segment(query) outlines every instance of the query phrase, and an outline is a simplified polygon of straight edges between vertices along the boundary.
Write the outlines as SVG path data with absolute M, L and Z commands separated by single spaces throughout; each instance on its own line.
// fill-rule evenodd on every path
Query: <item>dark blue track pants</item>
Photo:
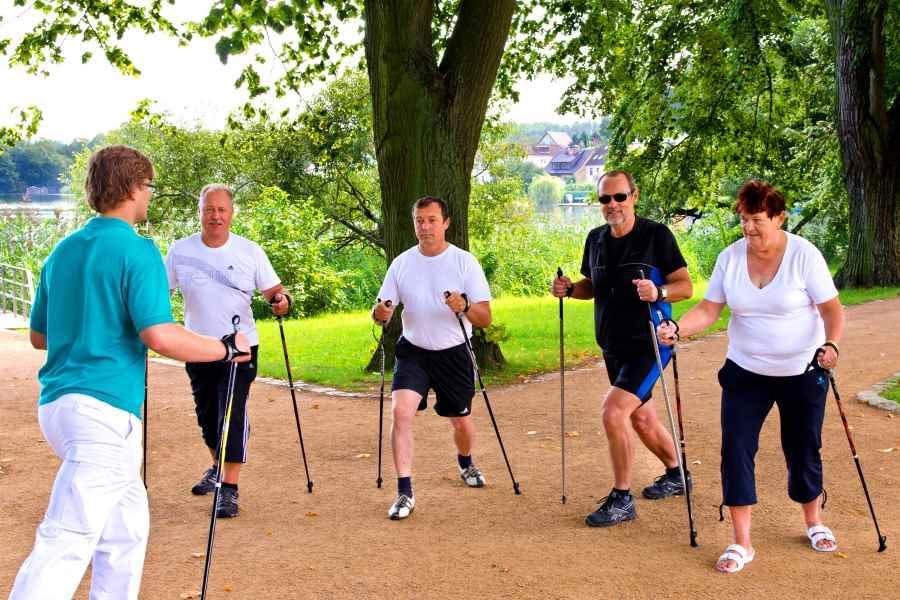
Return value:
M 812 369 L 801 375 L 781 377 L 759 375 L 746 370 L 729 359 L 717 374 L 722 390 L 721 419 L 722 436 L 721 457 L 721 470 L 724 504 L 728 506 L 752 505 L 757 502 L 755 483 L 755 458 L 758 448 L 760 430 L 774 403 L 778 406 L 781 422 L 781 442 L 788 472 L 788 496 L 798 503 L 806 503 L 818 497 L 822 491 L 821 434 L 828 383 L 825 373 L 819 369 Z

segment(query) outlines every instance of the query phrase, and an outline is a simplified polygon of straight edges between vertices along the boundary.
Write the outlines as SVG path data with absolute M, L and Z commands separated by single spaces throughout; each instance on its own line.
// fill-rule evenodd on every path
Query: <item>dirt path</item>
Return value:
M 729 541 L 730 524 L 716 522 L 719 499 L 719 389 L 714 376 L 724 357 L 726 340 L 722 334 L 684 345 L 679 355 L 689 460 L 695 479 L 695 513 L 701 547 L 689 548 L 683 498 L 655 502 L 638 500 L 638 520 L 609 530 L 589 529 L 582 520 L 612 483 L 598 408 L 608 384 L 603 368 L 587 368 L 567 375 L 567 428 L 579 435 L 567 438 L 567 505 L 560 505 L 558 376 L 550 375 L 537 382 L 491 390 L 491 400 L 523 496 L 514 495 L 481 399 L 474 404 L 480 439 L 475 457 L 489 479 L 485 490 L 468 489 L 458 480 L 448 424 L 430 411 L 417 420 L 415 477 L 417 512 L 406 522 L 390 522 L 384 514 L 394 495 L 394 476 L 386 446 L 384 488 L 376 490 L 377 400 L 302 395 L 304 433 L 315 489 L 307 495 L 288 392 L 282 387 L 256 385 L 251 403 L 253 429 L 250 461 L 241 480 L 241 517 L 219 522 L 210 598 L 658 598 L 815 597 L 898 598 L 900 586 L 900 419 L 853 401 L 856 393 L 900 369 L 900 347 L 896 342 L 900 298 L 850 308 L 838 381 L 889 550 L 877 555 L 875 536 L 833 400 L 829 398 L 823 449 L 829 498 L 826 519 L 838 537 L 843 556 L 815 554 L 806 544 L 799 509 L 787 499 L 785 468 L 779 447 L 777 413 L 769 417 L 756 463 L 760 504 L 755 512 L 756 561 L 740 574 L 723 577 L 711 565 Z M 206 454 L 195 424 L 186 376 L 178 367 L 151 366 L 150 441 L 151 537 L 144 575 L 143 599 L 174 598 L 200 587 L 203 559 L 191 555 L 204 551 L 210 500 L 192 497 L 188 489 L 204 467 Z M 58 463 L 43 440 L 35 418 L 36 374 L 44 355 L 29 348 L 23 335 L 0 332 L 0 532 L 0 592 L 5 597 L 20 563 L 29 552 Z M 655 459 L 638 444 L 634 487 L 644 486 L 662 471 Z M 77 598 L 87 598 L 84 585 Z

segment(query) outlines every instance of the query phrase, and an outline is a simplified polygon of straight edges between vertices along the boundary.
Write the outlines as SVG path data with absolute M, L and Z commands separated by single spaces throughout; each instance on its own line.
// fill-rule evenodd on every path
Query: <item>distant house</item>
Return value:
M 577 146 L 571 146 L 553 156 L 545 169 L 546 173 L 564 180 L 579 183 L 592 182 L 597 180 L 603 173 L 607 151 L 605 147 L 581 149 Z
M 526 160 L 541 168 L 546 168 L 554 156 L 567 149 L 572 145 L 572 140 L 570 136 L 564 132 L 552 131 L 546 131 L 539 141 L 530 148 Z

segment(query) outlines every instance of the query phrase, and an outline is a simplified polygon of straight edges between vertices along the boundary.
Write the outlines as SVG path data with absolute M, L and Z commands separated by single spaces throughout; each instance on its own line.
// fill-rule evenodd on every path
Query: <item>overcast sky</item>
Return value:
M 173 114 L 182 124 L 200 124 L 210 129 L 224 126 L 227 115 L 245 100 L 245 92 L 235 89 L 234 82 L 250 56 L 233 57 L 223 66 L 214 52 L 215 39 L 199 39 L 180 49 L 172 38 L 160 35 L 149 37 L 134 35 L 125 39 L 124 47 L 143 74 L 138 78 L 125 77 L 108 64 L 98 51 L 95 59 L 83 65 L 78 58 L 83 48 L 76 44 L 64 49 L 67 59 L 62 65 L 49 65 L 50 77 L 30 75 L 21 68 L 10 68 L 6 60 L 0 59 L 0 124 L 9 124 L 13 119 L 10 109 L 35 104 L 44 112 L 38 137 L 68 141 L 75 138 L 88 138 L 116 127 L 128 120 L 128 114 L 142 98 L 157 100 L 157 109 Z M 578 120 L 575 115 L 561 116 L 554 112 L 566 83 L 545 77 L 534 81 L 522 81 L 518 86 L 521 102 L 508 108 L 507 120 L 518 122 L 548 121 L 567 122 Z M 0 38 L 28 27 L 26 16 L 0 21 Z M 276 69 L 271 62 L 262 69 Z M 11 16 L 8 8 L 3 16 Z

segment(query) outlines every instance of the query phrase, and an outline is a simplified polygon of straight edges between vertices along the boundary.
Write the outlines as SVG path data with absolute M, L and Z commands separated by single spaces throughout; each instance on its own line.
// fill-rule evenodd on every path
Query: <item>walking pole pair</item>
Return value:
M 285 365 L 293 407 L 303 463 L 307 480 L 307 485 L 308 493 L 312 493 L 313 483 L 310 478 L 300 420 L 299 410 L 295 394 L 295 391 L 289 359 L 283 325 L 283 319 L 281 315 L 276 315 L 279 327 Z M 271 304 L 279 301 L 278 296 L 281 294 L 276 294 L 272 299 Z
M 378 448 L 378 467 L 376 483 L 378 488 L 381 488 L 383 482 L 382 475 L 382 451 L 383 429 L 383 413 L 385 380 L 385 355 L 384 338 L 387 321 L 381 321 L 382 332 L 379 341 L 379 345 L 381 353 L 381 365 L 380 372 L 381 378 L 379 408 L 379 425 Z M 388 300 L 384 303 L 387 308 L 391 307 L 392 302 Z M 376 302 L 381 303 L 381 299 L 379 297 Z
M 237 363 L 232 361 L 230 366 L 225 409 L 222 428 L 220 434 L 220 440 L 216 470 L 216 481 L 214 491 L 210 525 L 209 529 L 201 593 L 201 600 L 205 600 L 208 585 L 217 517 L 217 507 L 223 480 L 226 449 L 232 409 L 237 367 Z M 240 319 L 239 315 L 234 315 L 232 321 L 234 333 L 238 333 L 238 326 Z
M 833 369 L 826 369 L 827 373 L 843 426 L 860 481 L 864 492 L 870 514 L 871 515 L 878 539 L 878 552 L 882 552 L 886 550 L 886 536 L 882 535 L 878 524 L 873 505 L 863 473 L 859 458 L 837 388 Z M 818 357 L 825 351 L 818 349 L 812 362 L 813 366 L 817 366 Z
M 697 533 L 694 525 L 690 487 L 687 482 L 685 468 L 686 458 L 680 398 L 676 373 L 676 391 L 678 418 L 678 429 L 677 431 L 666 382 L 660 353 L 657 340 L 656 328 L 654 323 L 651 303 L 647 302 L 649 325 L 650 331 L 650 339 L 659 372 L 660 381 L 662 386 L 673 443 L 676 439 L 680 441 L 681 452 L 676 452 L 676 457 L 685 494 L 689 527 L 690 543 L 691 547 L 697 547 Z M 673 370 L 675 369 L 675 346 L 672 350 Z M 645 279 L 644 270 L 639 270 L 641 279 Z M 658 315 L 662 321 L 662 314 L 658 312 Z
M 462 332 L 466 347 L 469 353 L 471 362 L 487 408 L 504 459 L 513 485 L 514 493 L 520 495 L 519 483 L 516 480 L 513 474 L 498 427 L 495 417 L 493 413 L 483 381 L 477 364 L 476 357 L 464 325 L 461 313 L 455 313 L 457 319 Z M 449 291 L 444 291 L 444 297 L 447 298 L 451 295 Z M 466 298 L 465 294 L 461 295 Z

